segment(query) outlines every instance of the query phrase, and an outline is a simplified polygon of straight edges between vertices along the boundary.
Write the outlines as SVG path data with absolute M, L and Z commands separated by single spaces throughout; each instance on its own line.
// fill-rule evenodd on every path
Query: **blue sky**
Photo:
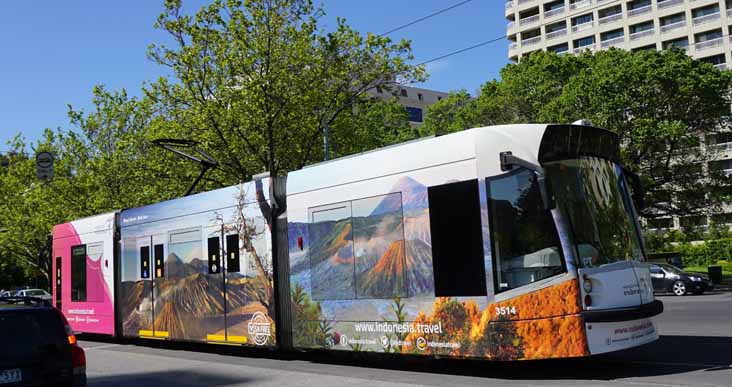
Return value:
M 30 141 L 38 140 L 44 128 L 71 128 L 66 115 L 68 103 L 77 108 L 90 108 L 92 86 L 103 83 L 110 89 L 126 88 L 130 94 L 137 95 L 142 83 L 165 74 L 165 70 L 145 58 L 148 44 L 166 41 L 168 36 L 152 27 L 161 9 L 162 0 L 131 0 L 123 2 L 83 0 L 68 0 L 61 2 L 25 0 L 0 2 L 0 45 L 4 51 L 0 63 L 0 152 L 7 149 L 6 142 L 20 131 Z M 501 0 L 474 0 L 464 5 L 390 35 L 394 39 L 404 38 L 412 40 L 415 61 L 419 62 L 505 34 L 504 6 Z M 325 0 L 325 28 L 333 28 L 336 16 L 345 17 L 350 25 L 359 31 L 380 33 L 459 2 L 459 0 Z M 482 83 L 498 76 L 498 72 L 507 62 L 507 45 L 506 40 L 432 63 L 428 67 L 431 77 L 422 87 L 445 91 L 465 89 L 474 95 Z M 209 2 L 204 0 L 183 0 L 184 7 L 193 10 Z

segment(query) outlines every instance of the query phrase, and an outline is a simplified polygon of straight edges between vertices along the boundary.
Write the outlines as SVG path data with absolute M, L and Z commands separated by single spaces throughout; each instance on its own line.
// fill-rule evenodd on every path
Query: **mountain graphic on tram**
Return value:
M 277 177 L 268 177 L 208 192 L 59 225 L 54 230 L 55 276 L 55 298 L 65 313 L 84 315 L 71 321 L 74 330 L 125 337 L 261 347 L 283 351 L 330 350 L 507 360 L 586 356 L 644 345 L 659 338 L 654 319 L 664 307 L 654 298 L 635 206 L 643 203 L 637 177 L 620 166 L 618 137 L 609 131 L 584 125 L 547 125 L 529 124 L 478 128 L 438 137 L 423 139 L 317 164 Z M 96 305 L 78 300 L 80 295 L 103 294 Z M 95 236 L 74 237 L 72 228 Z M 94 270 L 102 265 L 108 271 L 100 277 Z

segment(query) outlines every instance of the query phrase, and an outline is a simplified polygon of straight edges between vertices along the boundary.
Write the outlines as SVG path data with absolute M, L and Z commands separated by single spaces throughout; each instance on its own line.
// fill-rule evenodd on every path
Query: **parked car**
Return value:
M 46 291 L 41 289 L 23 289 L 25 290 L 20 290 L 15 293 L 15 297 L 33 297 L 48 301 L 52 300 L 52 295 Z
M 4 291 L 0 291 L 0 297 L 9 297 L 15 295 L 16 291 L 6 290 L 2 290 Z
M 711 281 L 704 275 L 688 273 L 672 265 L 668 264 L 657 263 L 651 265 L 650 274 L 655 292 L 671 292 L 678 296 L 682 296 L 690 292 L 696 294 L 701 294 L 708 290 L 714 289 Z
M 2 346 L 0 353 L 0 384 L 4 384 L 24 386 L 35 385 L 86 387 L 86 360 L 84 350 L 79 346 L 68 322 L 62 313 L 51 306 L 50 302 L 32 297 L 0 297 L 0 342 Z

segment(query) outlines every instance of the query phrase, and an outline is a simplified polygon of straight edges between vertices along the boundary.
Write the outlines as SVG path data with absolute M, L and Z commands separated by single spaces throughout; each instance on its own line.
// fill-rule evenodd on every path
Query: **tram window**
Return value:
M 227 261 L 227 272 L 240 272 L 240 262 L 239 239 L 239 235 L 237 234 L 226 235 Z
M 141 246 L 140 249 L 140 277 L 143 279 L 150 279 L 150 250 L 149 246 Z
M 310 271 L 312 287 L 312 296 L 314 300 L 389 299 L 408 296 L 407 272 L 402 268 L 406 266 L 402 198 L 401 192 L 394 192 L 383 195 L 375 196 L 313 208 L 309 210 L 310 222 L 308 226 Z
M 343 299 L 350 300 L 355 298 L 353 235 L 350 202 L 310 209 L 310 222 L 308 226 L 308 233 L 311 238 L 309 256 L 311 270 L 312 296 L 314 300 L 320 300 Z
M 160 278 L 165 277 L 164 254 L 164 244 L 158 244 L 154 246 L 154 257 L 155 277 Z
M 407 296 L 407 271 L 402 269 L 406 264 L 403 221 L 402 194 L 398 192 L 351 201 L 355 263 L 356 299 L 388 299 Z
M 487 179 L 491 236 L 494 264 L 496 293 L 519 287 L 562 273 L 566 271 L 556 228 L 550 211 L 544 208 L 536 176 L 529 170 L 522 168 L 499 178 Z
M 477 180 L 466 181 L 429 187 L 428 192 L 435 290 L 435 296 L 485 296 L 487 292 L 486 285 L 478 184 Z
M 86 260 L 87 253 L 86 249 L 86 245 L 77 245 L 71 247 L 71 300 L 74 301 L 82 302 L 86 301 L 87 295 Z

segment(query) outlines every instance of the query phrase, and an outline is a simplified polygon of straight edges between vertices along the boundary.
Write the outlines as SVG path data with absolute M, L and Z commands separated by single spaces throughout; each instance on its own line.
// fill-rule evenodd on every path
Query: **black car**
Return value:
M 66 319 L 61 312 L 54 308 L 45 300 L 29 297 L 2 297 L 0 303 L 0 385 L 17 386 L 57 386 L 82 387 L 86 386 L 86 360 L 84 350 L 77 345 L 76 339 Z
M 657 263 L 659 264 L 652 264 L 650 270 L 650 274 L 655 292 L 664 292 L 669 291 L 678 296 L 682 296 L 690 292 L 696 294 L 701 294 L 708 290 L 712 289 L 713 285 L 706 276 L 697 274 L 687 273 L 673 265 Z

